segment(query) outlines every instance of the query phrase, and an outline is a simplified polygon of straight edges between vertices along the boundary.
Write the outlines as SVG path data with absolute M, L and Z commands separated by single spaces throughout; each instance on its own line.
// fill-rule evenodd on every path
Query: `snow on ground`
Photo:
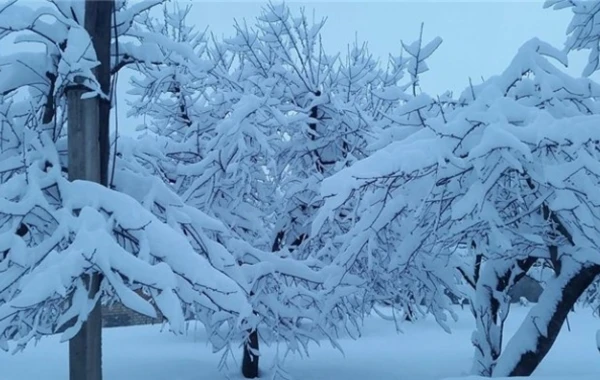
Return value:
M 343 340 L 345 357 L 325 343 L 320 347 L 312 347 L 310 358 L 289 357 L 284 366 L 295 379 L 308 380 L 437 380 L 465 376 L 471 365 L 472 350 L 470 337 L 474 323 L 468 310 L 458 308 L 459 322 L 451 324 L 454 334 L 446 334 L 431 318 L 402 326 L 404 333 L 396 334 L 394 324 L 375 317 L 366 320 L 363 337 L 359 341 Z M 204 380 L 239 379 L 236 363 L 222 373 L 216 368 L 221 355 L 211 353 L 200 330 L 192 331 L 186 336 L 178 336 L 162 331 L 160 325 L 104 329 L 104 379 L 109 380 Z M 600 326 L 600 320 L 593 317 L 587 309 L 570 314 L 571 333 L 565 326 L 554 347 L 531 380 L 600 380 L 600 354 L 596 348 L 595 332 Z M 0 352 L 0 380 L 63 380 L 68 378 L 67 344 L 60 344 L 57 337 L 49 337 L 15 355 Z M 507 323 L 507 333 L 512 334 L 527 311 L 525 307 L 515 306 Z M 271 366 L 276 347 L 265 348 L 261 367 L 267 370 Z M 462 379 L 475 380 L 475 376 Z

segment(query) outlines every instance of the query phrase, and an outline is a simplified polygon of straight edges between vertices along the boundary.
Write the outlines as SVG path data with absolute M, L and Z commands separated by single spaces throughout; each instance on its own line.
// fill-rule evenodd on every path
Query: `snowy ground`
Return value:
M 342 341 L 345 357 L 325 343 L 322 347 L 313 347 L 310 358 L 301 360 L 297 357 L 292 357 L 287 360 L 285 367 L 296 379 L 309 380 L 434 380 L 464 376 L 470 365 L 472 350 L 469 340 L 472 329 L 473 321 L 468 311 L 458 309 L 460 320 L 452 324 L 453 335 L 446 334 L 430 319 L 404 325 L 404 334 L 396 334 L 393 324 L 374 317 L 366 321 L 363 338 L 358 341 Z M 167 332 L 161 332 L 159 326 L 105 329 L 104 334 L 104 379 L 109 380 L 205 380 L 238 379 L 237 371 L 233 368 L 229 371 L 219 372 L 217 366 L 220 354 L 212 354 L 210 349 L 203 341 L 202 332 L 196 332 L 184 337 L 175 336 Z M 535 380 L 600 380 L 600 355 L 595 346 L 595 332 L 600 326 L 600 320 L 596 319 L 586 309 L 570 315 L 571 333 L 564 328 L 555 346 L 536 373 Z M 30 346 L 22 353 L 13 356 L 6 353 L 0 353 L 0 380 L 67 380 L 67 345 L 58 343 L 57 336 L 42 340 L 37 346 Z M 508 333 L 515 331 L 517 323 L 525 316 L 526 308 L 517 306 L 512 311 L 508 323 Z M 271 364 L 275 348 L 271 347 L 264 352 L 263 367 L 267 369 Z

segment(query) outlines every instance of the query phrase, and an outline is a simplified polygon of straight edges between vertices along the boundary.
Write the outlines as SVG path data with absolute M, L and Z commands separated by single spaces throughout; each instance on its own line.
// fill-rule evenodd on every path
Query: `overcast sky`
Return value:
M 417 38 L 421 22 L 425 22 L 425 38 L 428 40 L 436 36 L 442 37 L 444 42 L 430 61 L 431 72 L 422 80 L 426 89 L 433 92 L 463 88 L 469 76 L 474 78 L 487 77 L 498 73 L 505 68 L 519 47 L 530 38 L 537 37 L 560 47 L 564 44 L 566 27 L 570 19 L 570 10 L 557 11 L 542 9 L 543 1 L 401 1 L 397 0 L 384 2 L 359 1 L 315 1 L 307 2 L 287 1 L 294 8 L 305 7 L 309 10 L 314 9 L 318 17 L 325 16 L 329 19 L 323 31 L 328 50 L 345 51 L 348 43 L 352 43 L 357 33 L 359 40 L 368 41 L 371 52 L 376 56 L 386 57 L 390 53 L 399 53 L 401 40 L 411 42 Z M 192 19 L 200 27 L 208 26 L 218 34 L 230 35 L 233 30 L 231 26 L 234 18 L 254 18 L 259 12 L 264 3 L 253 1 L 198 1 L 180 0 L 181 3 L 192 3 L 194 7 Z
M 323 31 L 325 47 L 330 51 L 345 51 L 358 35 L 359 41 L 367 41 L 371 51 L 374 55 L 385 59 L 389 53 L 399 54 L 401 40 L 412 42 L 418 37 L 421 22 L 425 23 L 425 39 L 429 40 L 438 35 L 445 41 L 429 61 L 430 72 L 423 77 L 421 83 L 425 91 L 435 94 L 448 90 L 461 91 L 468 83 L 469 76 L 476 83 L 485 78 L 500 73 L 508 64 L 520 46 L 535 36 L 562 49 L 565 38 L 565 31 L 570 19 L 570 10 L 558 11 L 543 9 L 543 1 L 519 1 L 515 0 L 497 1 L 482 0 L 474 1 L 421 0 L 417 1 L 390 0 L 377 2 L 367 1 L 286 1 L 296 11 L 302 6 L 312 13 L 313 8 L 317 17 L 325 16 L 329 19 Z M 193 9 L 190 19 L 198 28 L 208 27 L 218 35 L 231 36 L 234 18 L 252 21 L 266 2 L 221 0 L 217 1 L 195 0 L 179 0 L 181 4 L 192 3 Z M 570 73 L 580 74 L 585 59 L 580 55 L 571 60 Z M 118 112 L 126 130 L 135 126 L 124 120 L 124 106 Z M 120 80 L 120 87 L 124 90 L 127 86 L 127 79 L 124 75 Z

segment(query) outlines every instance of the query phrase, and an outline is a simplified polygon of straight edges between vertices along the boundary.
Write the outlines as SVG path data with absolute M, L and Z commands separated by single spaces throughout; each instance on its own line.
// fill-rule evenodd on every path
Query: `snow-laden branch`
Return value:
M 188 239 L 197 252 L 208 259 L 212 266 L 237 282 L 246 292 L 258 319 L 252 322 L 267 325 L 274 335 L 268 339 L 280 339 L 286 341 L 292 350 L 306 349 L 310 340 L 315 341 L 325 336 L 335 343 L 340 321 L 356 322 L 351 299 L 363 282 L 358 278 L 345 274 L 340 267 L 323 267 L 313 260 L 301 262 L 292 258 L 258 249 L 244 240 L 252 236 L 247 234 L 232 234 L 226 225 L 205 214 L 197 208 L 182 202 L 179 197 L 160 180 L 161 175 L 155 174 L 154 178 L 144 173 L 155 170 L 162 171 L 161 164 L 149 165 L 150 161 L 156 163 L 161 142 L 147 138 L 140 144 L 131 140 L 122 140 L 119 147 L 120 153 L 119 169 L 115 183 L 118 189 L 138 199 L 145 207 Z M 234 337 L 222 336 L 224 348 Z M 237 329 L 237 336 L 246 335 L 245 330 Z M 223 242 L 223 247 L 215 242 Z
M 103 293 L 110 291 L 126 306 L 143 314 L 154 316 L 154 307 L 132 291 L 131 287 L 142 288 L 149 293 L 152 303 L 168 320 L 174 331 L 184 331 L 184 310 L 193 308 L 196 312 L 195 316 L 212 328 L 227 315 L 232 319 L 234 326 L 251 316 L 251 309 L 247 301 L 245 292 L 230 279 L 212 267 L 206 259 L 199 255 L 185 238 L 144 208 L 133 198 L 93 183 L 82 181 L 69 182 L 62 176 L 57 154 L 52 152 L 53 144 L 42 135 L 40 142 L 30 141 L 38 150 L 27 153 L 32 159 L 26 172 L 12 177 L 0 186 L 3 227 L 1 242 L 3 254 L 0 317 L 3 342 L 14 339 L 23 344 L 33 337 L 52 333 L 61 324 L 76 317 L 76 324 L 63 334 L 66 340 L 76 332 L 97 300 L 88 301 L 86 288 L 80 279 L 83 274 L 102 273 L 104 278 L 102 286 Z
M 600 183 L 599 131 L 598 85 L 590 80 L 571 78 L 553 64 L 566 64 L 565 54 L 538 40 L 531 40 L 523 46 L 505 72 L 465 91 L 461 97 L 460 106 L 428 119 L 428 127 L 397 141 L 325 180 L 321 190 L 325 201 L 313 226 L 314 233 L 335 218 L 337 211 L 349 204 L 356 204 L 356 222 L 347 233 L 339 237 L 340 265 L 361 268 L 378 268 L 379 273 L 401 272 L 405 278 L 426 268 L 440 279 L 448 278 L 448 267 L 458 267 L 476 290 L 473 310 L 479 325 L 473 341 L 476 346 L 476 372 L 495 376 L 494 363 L 504 362 L 502 351 L 502 330 L 509 308 L 506 291 L 540 259 L 550 261 L 559 278 L 571 260 L 577 261 L 583 277 L 576 271 L 577 284 L 573 291 L 581 295 L 600 267 L 600 228 L 600 208 L 595 189 Z M 527 375 L 536 367 L 521 360 L 528 348 L 515 354 L 517 359 L 501 369 L 500 374 Z M 561 307 L 548 311 L 549 319 L 561 325 L 565 311 L 577 299 L 563 294 Z M 475 254 L 470 270 L 463 257 L 454 253 L 463 244 L 471 245 Z M 541 339 L 536 360 L 544 356 L 555 338 Z M 450 282 L 437 281 L 443 287 Z
M 583 50 L 589 50 L 588 61 L 583 71 L 583 76 L 589 77 L 600 68 L 600 35 L 599 31 L 600 21 L 600 2 L 596 0 L 577 1 L 567 0 L 546 0 L 544 4 L 544 8 L 552 8 L 556 10 L 560 10 L 570 8 L 573 14 L 567 29 L 567 38 L 564 49 L 567 52 Z

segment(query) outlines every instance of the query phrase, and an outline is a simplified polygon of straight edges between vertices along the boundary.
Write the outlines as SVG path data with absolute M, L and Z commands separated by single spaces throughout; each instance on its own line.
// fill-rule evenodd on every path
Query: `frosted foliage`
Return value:
M 0 36 L 3 40 L 14 36 L 14 44 L 32 43 L 41 44 L 46 51 L 38 53 L 22 52 L 3 55 L 0 76 L 2 84 L 1 92 L 5 94 L 20 88 L 37 83 L 40 79 L 47 84 L 51 82 L 57 91 L 64 90 L 64 86 L 73 81 L 76 76 L 80 76 L 86 80 L 86 85 L 90 87 L 95 91 L 100 91 L 91 71 L 97 64 L 95 53 L 89 44 L 89 36 L 83 27 L 75 20 L 65 15 L 52 3 L 33 9 L 19 2 L 11 1 L 4 4 L 0 9 L 0 25 L 12 27 L 2 29 Z
M 546 0 L 544 4 L 544 8 L 552 8 L 559 10 L 570 8 L 573 14 L 571 21 L 567 29 L 567 33 L 568 37 L 564 47 L 566 51 L 589 50 L 588 62 L 583 71 L 583 76 L 589 76 L 600 69 L 600 2 L 596 0 L 575 1 L 571 0 Z
M 91 71 L 98 63 L 87 33 L 83 27 L 83 15 L 79 1 L 50 1 L 39 7 L 31 8 L 23 1 L 5 1 L 0 7 L 0 25 L 11 27 L 1 29 L 0 39 L 8 40 L 12 37 L 15 45 L 34 43 L 42 47 L 35 52 L 20 52 L 2 55 L 1 86 L 0 93 L 6 94 L 12 91 L 35 84 L 36 91 L 47 95 L 45 88 L 50 87 L 55 98 L 61 96 L 66 86 L 78 76 L 84 78 L 84 84 L 92 89 L 90 95 L 100 91 Z M 119 56 L 114 59 L 113 73 L 130 62 L 160 59 L 164 57 L 156 54 L 152 56 L 151 52 L 156 50 L 156 44 L 165 42 L 160 36 L 139 32 L 138 21 L 142 14 L 152 7 L 162 2 L 161 0 L 146 0 L 127 7 L 123 1 L 117 1 L 117 25 L 116 30 L 119 36 L 137 38 L 144 37 L 143 42 L 136 44 L 132 42 L 119 42 L 124 45 L 119 47 Z M 113 54 L 118 49 L 113 43 Z M 130 41 L 124 37 L 122 41 Z
M 284 211 L 275 223 L 276 246 L 291 250 L 294 257 L 302 259 L 311 257 L 329 265 L 339 265 L 333 260 L 339 251 L 339 236 L 344 236 L 360 212 L 352 202 L 346 203 L 334 213 L 327 223 L 311 230 L 311 226 L 323 201 L 318 190 L 322 180 L 368 156 L 377 144 L 385 144 L 403 134 L 409 134 L 423 126 L 419 114 L 440 113 L 440 103 L 422 94 L 405 93 L 407 89 L 417 88 L 418 75 L 426 70 L 417 69 L 439 44 L 439 39 L 427 45 L 425 57 L 421 55 L 422 41 L 413 44 L 414 60 L 391 56 L 387 69 L 382 69 L 371 56 L 366 45 L 356 42 L 348 48 L 348 54 L 344 57 L 328 54 L 321 44 L 319 31 L 324 27 L 324 22 L 311 23 L 303 13 L 295 17 L 286 6 L 266 6 L 255 30 L 239 26 L 237 36 L 229 41 L 237 51 L 244 53 L 245 59 L 254 69 L 245 68 L 247 73 L 254 71 L 254 82 L 275 83 L 284 87 L 281 105 L 276 105 L 281 112 L 291 116 L 279 129 L 285 137 L 277 148 L 278 158 L 277 177 L 284 201 L 278 206 Z M 342 264 L 343 268 L 361 276 L 370 284 L 365 289 L 375 289 L 376 296 L 363 303 L 363 311 L 369 311 L 372 302 L 400 299 L 403 306 L 421 301 L 402 286 L 392 290 L 383 283 L 403 277 L 400 273 L 381 275 L 361 267 Z M 433 289 L 436 279 L 426 278 L 424 287 Z M 412 78 L 403 82 L 404 74 L 408 71 Z
M 139 96 L 133 104 L 135 114 L 150 116 L 144 139 L 144 166 L 164 180 L 189 206 L 187 213 L 196 208 L 223 222 L 230 235 L 221 233 L 217 239 L 229 247 L 239 268 L 223 265 L 223 270 L 248 290 L 254 309 L 267 329 L 260 333 L 267 339 L 282 337 L 292 349 L 324 332 L 329 338 L 337 336 L 338 325 L 349 325 L 354 337 L 358 329 L 357 316 L 370 310 L 355 287 L 363 287 L 367 279 L 350 275 L 348 266 L 332 262 L 337 253 L 332 237 L 347 231 L 355 215 L 351 204 L 337 218 L 312 236 L 310 226 L 322 201 L 319 192 L 320 181 L 370 154 L 373 137 L 396 127 L 390 138 L 422 127 L 418 113 L 439 114 L 447 104 L 420 94 L 416 96 L 405 91 L 417 86 L 417 76 L 423 72 L 422 42 L 414 44 L 415 64 L 409 59 L 391 58 L 387 68 L 381 69 L 364 44 L 353 43 L 345 57 L 327 54 L 321 45 L 320 34 L 325 22 L 311 23 L 305 14 L 294 15 L 285 5 L 267 5 L 254 28 L 237 23 L 235 36 L 222 42 L 202 37 L 189 44 L 197 51 L 197 58 L 186 57 L 182 63 L 176 61 L 140 66 L 132 94 Z M 185 13 L 174 10 L 167 19 L 166 29 L 182 24 L 180 41 L 190 41 L 194 30 L 185 28 Z M 368 300 L 389 300 L 400 294 L 408 296 L 405 289 L 388 295 L 383 288 L 376 291 L 382 295 Z M 421 282 L 435 294 L 435 279 L 424 274 Z M 428 57 L 441 41 L 436 40 L 424 47 Z M 160 29 L 160 23 L 147 22 L 148 28 Z M 409 66 L 415 75 L 403 81 Z M 416 305 L 421 300 L 413 297 L 405 302 Z M 399 273 L 389 274 L 390 280 L 403 277 Z M 333 311 L 321 315 L 319 308 Z M 286 311 L 291 306 L 296 314 Z
M 286 138 L 277 149 L 279 187 L 284 195 L 284 216 L 276 223 L 277 244 L 292 249 L 296 257 L 304 258 L 311 252 L 319 251 L 334 236 L 344 231 L 350 222 L 351 205 L 336 218 L 327 231 L 311 237 L 309 226 L 321 202 L 318 190 L 320 182 L 334 173 L 369 155 L 375 135 L 383 135 L 382 131 L 404 123 L 418 125 L 416 113 L 402 108 L 405 102 L 410 103 L 414 97 L 404 92 L 413 82 L 401 83 L 405 71 L 412 61 L 392 57 L 386 70 L 382 70 L 371 56 L 366 45 L 356 42 L 348 48 L 348 54 L 344 57 L 328 54 L 321 44 L 320 31 L 325 25 L 323 20 L 311 23 L 304 12 L 295 17 L 287 7 L 270 5 L 265 8 L 255 30 L 238 27 L 238 35 L 231 42 L 237 50 L 243 52 L 245 58 L 254 68 L 256 79 L 268 83 L 277 83 L 285 88 L 282 104 L 277 106 L 284 114 L 293 115 L 280 129 Z M 319 260 L 330 261 L 332 253 L 322 250 Z M 420 40 L 414 47 L 414 53 L 419 54 L 421 46 Z M 428 55 L 436 48 L 430 44 Z M 419 107 L 427 107 L 423 101 Z M 266 67 L 277 67 L 266 71 Z M 419 65 L 424 59 L 418 58 Z
M 327 199 L 320 211 L 315 228 L 335 217 L 336 212 L 350 203 L 356 204 L 356 221 L 350 230 L 337 238 L 340 253 L 335 262 L 347 266 L 360 264 L 375 272 L 401 273 L 408 286 L 423 280 L 424 273 L 438 284 L 449 285 L 448 267 L 463 265 L 453 253 L 463 242 L 475 242 L 478 252 L 484 252 L 486 261 L 497 260 L 505 266 L 528 257 L 551 260 L 548 245 L 566 247 L 574 243 L 578 248 L 561 251 L 591 265 L 600 263 L 597 253 L 599 244 L 597 187 L 599 183 L 598 148 L 598 107 L 594 99 L 599 93 L 597 84 L 587 79 L 573 79 L 554 65 L 566 63 L 565 54 L 538 40 L 532 40 L 524 45 L 504 73 L 464 92 L 459 102 L 461 106 L 425 120 L 428 127 L 390 144 L 363 160 L 324 180 L 321 193 Z M 571 236 L 557 233 L 555 224 L 548 223 L 540 211 L 543 204 L 568 230 Z M 498 334 L 481 325 L 479 342 L 487 338 L 494 345 L 501 345 Z M 498 311 L 505 318 L 508 309 Z
M 96 64 L 89 38 L 77 20 L 82 20 L 80 2 L 50 2 L 35 10 L 13 1 L 4 5 L 0 14 L 1 38 L 41 43 L 45 50 L 3 56 L 3 65 L 0 71 L 0 159 L 0 200 L 2 204 L 0 238 L 2 281 L 0 288 L 0 342 L 6 350 L 11 339 L 21 348 L 33 338 L 53 333 L 64 324 L 70 326 L 62 335 L 66 340 L 77 332 L 96 302 L 121 302 L 128 308 L 149 316 L 164 315 L 175 332 L 184 332 L 184 322 L 192 317 L 204 323 L 216 348 L 223 348 L 230 341 L 226 337 L 244 330 L 256 322 L 245 288 L 237 281 L 213 266 L 211 262 L 223 263 L 232 256 L 227 248 L 213 239 L 218 231 L 226 230 L 222 224 L 200 212 L 185 215 L 174 206 L 181 199 L 158 178 L 157 164 L 125 143 L 118 145 L 129 150 L 120 153 L 114 187 L 122 193 L 83 181 L 68 182 L 65 177 L 68 166 L 66 150 L 64 107 L 65 90 L 77 76 L 84 76 L 93 94 L 98 85 L 90 72 Z M 151 56 L 158 46 L 169 43 L 165 36 L 143 30 L 146 10 L 159 2 L 147 0 L 126 8 L 123 2 L 117 2 L 117 33 L 138 38 L 139 44 L 128 43 L 118 48 L 120 61 L 116 61 L 112 74 L 128 63 L 142 63 L 160 56 Z M 93 272 L 102 274 L 101 293 L 90 301 L 84 278 Z M 173 43 L 173 48 L 183 56 L 192 55 L 184 44 Z M 24 93 L 31 96 L 20 102 Z M 193 243 L 186 235 L 193 235 Z
M 146 164 L 152 160 L 156 160 L 157 154 L 152 147 L 152 140 L 146 138 L 141 145 L 133 141 L 122 140 L 120 146 L 122 159 L 119 163 L 117 186 L 120 190 L 135 197 L 149 210 L 187 238 L 195 249 L 208 259 L 212 266 L 234 280 L 249 294 L 257 294 L 250 297 L 250 301 L 261 322 L 272 329 L 273 333 L 265 335 L 266 340 L 278 339 L 286 342 L 291 350 L 306 349 L 309 341 L 319 339 L 324 334 L 334 341 L 337 334 L 335 322 L 351 314 L 352 310 L 343 301 L 361 282 L 350 277 L 343 279 L 339 268 L 332 267 L 320 269 L 310 262 L 299 262 L 288 257 L 277 255 L 255 248 L 238 237 L 224 224 L 199 211 L 196 207 L 183 203 L 175 193 L 156 177 L 152 178 L 146 174 L 160 166 Z M 222 347 L 226 347 L 235 336 L 246 335 L 245 328 L 259 322 L 258 318 L 248 318 L 249 325 L 239 327 L 230 335 L 220 335 Z M 220 247 L 215 241 L 223 241 L 226 247 Z
M 235 74 L 251 83 L 249 90 L 255 94 L 272 94 L 278 97 L 268 102 L 273 116 L 280 125 L 269 133 L 278 137 L 271 144 L 275 157 L 273 169 L 267 171 L 277 190 L 275 218 L 270 219 L 269 228 L 274 239 L 272 250 L 289 251 L 294 258 L 315 260 L 321 266 L 339 266 L 361 278 L 369 294 L 367 298 L 360 294 L 362 304 L 359 312 L 370 312 L 372 304 L 382 302 L 397 302 L 399 307 L 406 309 L 408 305 L 417 305 L 427 297 L 421 312 L 435 309 L 441 323 L 445 317 L 441 311 L 446 301 L 441 293 L 436 293 L 438 278 L 423 274 L 417 282 L 397 272 L 382 274 L 362 258 L 349 264 L 335 258 L 340 252 L 340 236 L 345 236 L 362 210 L 357 210 L 355 202 L 348 202 L 338 209 L 327 222 L 311 229 L 323 200 L 319 192 L 320 184 L 324 179 L 370 155 L 373 150 L 423 127 L 423 115 L 439 114 L 449 107 L 449 96 L 435 100 L 421 93 L 418 84 L 418 76 L 425 71 L 425 60 L 439 45 L 441 40 L 437 39 L 428 44 L 420 40 L 410 46 L 412 58 L 390 57 L 387 67 L 382 68 L 370 54 L 367 45 L 357 41 L 350 46 L 346 56 L 328 54 L 322 46 L 320 32 L 326 26 L 323 20 L 312 21 L 302 12 L 296 16 L 284 5 L 269 5 L 264 8 L 255 29 L 242 25 L 236 25 L 236 35 L 225 42 L 245 65 Z M 425 291 L 417 293 L 416 286 Z M 399 285 L 401 277 L 407 280 Z
M 232 316 L 234 325 L 249 316 L 251 310 L 244 293 L 234 282 L 210 266 L 207 260 L 197 254 L 187 240 L 143 208 L 131 197 L 85 181 L 68 182 L 61 173 L 57 155 L 50 140 L 43 136 L 38 140 L 32 136 L 28 141 L 34 148 L 26 152 L 27 170 L 3 183 L 0 188 L 3 226 L 1 238 L 3 256 L 0 316 L 2 321 L 0 328 L 5 348 L 7 339 L 13 339 L 22 345 L 34 337 L 51 333 L 71 318 L 76 318 L 76 324 L 64 333 L 66 339 L 76 332 L 97 300 L 88 300 L 86 287 L 80 279 L 83 274 L 102 273 L 104 278 L 101 288 L 106 300 L 117 299 L 131 309 L 150 316 L 155 316 L 155 307 L 168 319 L 173 330 L 179 332 L 184 330 L 184 308 L 195 307 L 198 316 L 210 329 L 226 315 Z M 132 291 L 141 288 L 150 296 L 150 304 Z
M 244 328 L 229 336 L 222 336 L 224 346 L 233 339 L 247 336 L 247 327 L 264 326 L 260 335 L 267 342 L 280 341 L 293 351 L 307 351 L 307 343 L 326 337 L 335 345 L 340 326 L 346 323 L 357 325 L 352 299 L 360 280 L 351 276 L 343 277 L 340 267 L 323 267 L 317 260 L 297 261 L 285 251 L 272 253 L 275 221 L 282 215 L 280 207 L 282 194 L 278 185 L 276 158 L 283 144 L 281 127 L 301 117 L 282 107 L 283 86 L 272 79 L 258 77 L 253 68 L 245 64 L 247 57 L 234 38 L 223 42 L 205 38 L 203 33 L 194 40 L 195 31 L 185 26 L 186 11 L 177 7 L 165 10 L 166 20 L 147 20 L 146 26 L 152 30 L 170 30 L 183 44 L 188 43 L 197 53 L 196 58 L 184 56 L 158 64 L 139 65 L 132 94 L 138 95 L 132 104 L 134 114 L 147 116 L 150 126 L 138 142 L 121 143 L 120 175 L 138 177 L 141 171 L 163 180 L 163 192 L 170 191 L 172 200 L 158 202 L 161 207 L 153 205 L 157 193 L 144 195 L 139 180 L 126 181 L 128 188 L 122 190 L 130 194 L 141 191 L 136 197 L 147 207 L 185 235 L 197 251 L 203 252 L 205 244 L 203 240 L 209 238 L 222 244 L 227 248 L 223 255 L 206 254 L 212 266 L 234 280 L 245 290 L 256 317 Z M 201 219 L 213 219 L 212 227 L 205 227 L 208 235 L 202 239 L 195 231 Z

